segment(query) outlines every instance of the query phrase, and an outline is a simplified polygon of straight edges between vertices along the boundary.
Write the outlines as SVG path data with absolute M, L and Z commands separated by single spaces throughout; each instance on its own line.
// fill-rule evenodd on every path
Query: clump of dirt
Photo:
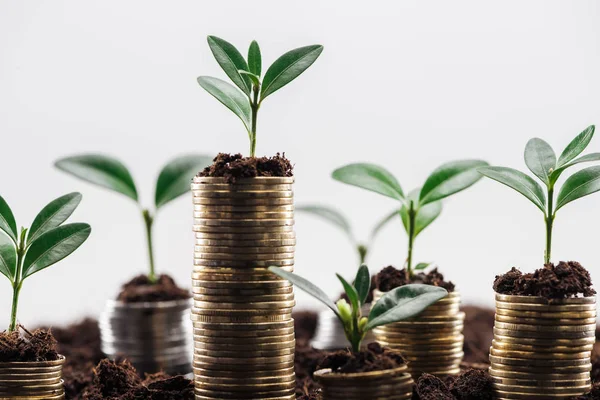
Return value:
M 18 329 L 12 332 L 4 332 L 0 333 L 0 362 L 25 362 L 54 361 L 59 359 L 59 355 L 57 349 L 57 343 L 49 329 L 37 329 L 32 332 L 28 331 L 23 327 L 19 325 Z
M 226 178 L 228 182 L 233 183 L 240 178 L 255 177 L 289 177 L 293 176 L 293 167 L 290 161 L 285 156 L 284 152 L 282 156 L 278 153 L 272 157 L 244 157 L 239 153 L 234 155 L 226 153 L 220 153 L 213 159 L 213 164 L 207 167 L 197 175 L 201 177 L 222 177 Z
M 511 295 L 534 296 L 540 296 L 549 299 L 557 299 L 574 297 L 581 295 L 588 297 L 595 295 L 596 291 L 592 287 L 592 282 L 589 272 L 578 262 L 570 261 L 568 262 L 561 262 L 557 265 L 552 264 L 548 264 L 532 273 L 523 274 L 514 267 L 505 274 L 496 276 L 493 287 L 497 293 Z
M 296 397 L 296 400 L 319 400 L 320 398 L 318 392 L 313 392 L 313 393 Z
M 293 313 L 292 317 L 294 320 L 295 336 L 297 343 L 308 343 L 315 335 L 318 323 L 318 313 L 311 311 L 298 311 Z
M 410 284 L 424 284 L 442 287 L 449 292 L 454 292 L 455 286 L 452 282 L 444 280 L 444 276 L 436 268 L 427 273 L 422 272 L 415 274 L 412 278 L 407 279 L 406 269 L 398 270 L 392 266 L 388 266 L 379 272 L 375 277 L 376 286 L 380 291 L 385 292 L 389 291 L 395 288 Z
M 450 390 L 442 380 L 435 376 L 430 374 L 424 374 L 419 377 L 416 386 L 416 391 L 420 400 L 455 400 L 454 396 L 451 394 Z
M 177 285 L 172 277 L 163 274 L 159 276 L 156 282 L 151 282 L 147 275 L 141 275 L 137 276 L 122 286 L 122 289 L 117 298 L 117 300 L 127 303 L 165 301 L 182 300 L 190 298 L 191 296 L 188 290 L 181 288 Z
M 484 370 L 475 369 L 471 369 L 460 374 L 450 383 L 449 388 L 451 392 L 457 400 L 492 400 L 494 397 L 494 390 L 492 384 L 492 380 L 488 372 Z
M 404 365 L 406 361 L 399 352 L 382 347 L 379 343 L 375 342 L 368 345 L 368 346 L 357 353 L 347 350 L 342 350 L 330 353 L 323 359 L 319 363 L 317 370 L 330 368 L 333 372 L 348 373 L 378 371 L 396 368 Z
M 600 327 L 596 331 L 596 342 L 593 349 L 592 354 L 592 366 L 591 377 L 592 381 L 600 383 Z
M 463 333 L 464 337 L 464 351 L 465 355 L 463 361 L 470 364 L 485 363 L 489 363 L 489 349 L 492 343 L 493 337 L 493 330 L 495 315 L 495 311 L 490 308 L 485 308 L 470 305 L 461 307 L 461 311 L 465 312 L 465 320 Z

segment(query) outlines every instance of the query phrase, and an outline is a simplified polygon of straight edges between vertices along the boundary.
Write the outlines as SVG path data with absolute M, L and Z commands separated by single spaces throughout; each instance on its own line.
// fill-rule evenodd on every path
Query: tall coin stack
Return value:
M 464 342 L 463 330 L 465 314 L 459 311 L 460 305 L 460 292 L 449 292 L 448 296 L 428 307 L 418 316 L 399 322 L 375 328 L 374 332 L 376 341 L 383 345 L 400 351 L 408 361 L 408 370 L 416 381 L 422 373 L 438 375 L 454 375 L 460 373 L 460 364 L 464 356 L 463 348 Z M 374 304 L 384 293 L 377 290 L 374 293 Z
M 295 400 L 294 354 L 295 350 L 294 323 L 291 315 L 295 300 L 291 283 L 278 278 L 267 270 L 267 266 L 277 266 L 293 272 L 295 244 L 292 177 L 262 177 L 238 179 L 235 183 L 228 183 L 224 178 L 195 177 L 192 184 L 194 208 L 194 227 L 195 239 L 193 285 L 194 305 L 192 311 L 194 334 L 194 353 L 193 364 L 196 399 L 265 399 Z
M 498 399 L 519 399 L 540 398 L 564 399 L 584 394 L 590 390 L 591 351 L 595 340 L 596 318 L 596 306 L 595 297 L 559 299 L 548 300 L 542 297 L 528 296 L 519 296 L 496 294 L 496 312 L 493 343 L 490 352 L 490 371 Z

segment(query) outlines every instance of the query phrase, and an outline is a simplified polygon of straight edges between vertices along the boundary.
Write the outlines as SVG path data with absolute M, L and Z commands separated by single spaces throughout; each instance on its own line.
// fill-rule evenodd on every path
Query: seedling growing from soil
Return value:
M 592 166 L 579 171 L 567 178 L 559 191 L 555 201 L 554 194 L 558 179 L 566 169 L 584 162 L 600 161 L 600 153 L 593 153 L 578 157 L 589 144 L 594 134 L 595 128 L 592 124 L 572 140 L 557 159 L 555 152 L 549 144 L 543 140 L 538 138 L 530 139 L 525 147 L 524 156 L 525 162 L 528 168 L 545 186 L 545 190 L 531 177 L 517 170 L 511 168 L 494 166 L 479 168 L 480 173 L 509 187 L 520 193 L 528 199 L 543 212 L 546 226 L 546 235 L 545 264 L 550 264 L 553 226 L 557 211 L 567 204 L 573 201 L 596 192 L 600 190 L 600 166 Z
M 206 76 L 197 77 L 198 84 L 240 118 L 247 130 L 250 142 L 250 157 L 255 157 L 257 128 L 257 117 L 258 111 L 264 99 L 295 79 L 314 63 L 323 50 L 323 46 L 319 45 L 306 46 L 289 51 L 277 59 L 267 70 L 263 78 L 262 74 L 262 56 L 258 43 L 254 40 L 249 46 L 247 61 L 242 55 L 231 43 L 214 36 L 208 36 L 208 44 L 216 60 L 235 86 L 217 78 Z
M 89 236 L 92 228 L 86 223 L 77 223 L 63 224 L 71 215 L 80 203 L 82 197 L 80 193 L 70 193 L 54 200 L 47 205 L 38 213 L 29 229 L 21 227 L 20 234 L 17 230 L 17 225 L 11 209 L 4 199 L 0 196 L 0 272 L 9 279 L 13 289 L 12 309 L 8 331 L 13 333 L 17 328 L 17 313 L 19 297 L 24 280 L 34 274 L 60 261 L 75 251 Z
M 271 272 L 289 281 L 321 302 L 331 309 L 342 323 L 346 337 L 351 344 L 352 350 L 356 353 L 360 351 L 361 343 L 368 331 L 377 327 L 400 321 L 416 316 L 432 304 L 447 296 L 448 292 L 443 288 L 429 285 L 413 284 L 402 286 L 385 293 L 373 306 L 367 317 L 362 316 L 361 308 L 365 303 L 370 290 L 371 278 L 367 266 L 363 264 L 359 269 L 353 284 L 348 283 L 341 275 L 336 274 L 343 286 L 346 294 L 350 300 L 350 305 L 344 298 L 335 303 L 327 296 L 323 290 L 307 280 L 295 274 L 287 272 L 277 267 L 268 267 Z
M 395 210 L 391 213 L 387 214 L 372 230 L 370 234 L 367 242 L 359 242 L 356 238 L 349 220 L 339 211 L 332 207 L 317 205 L 305 205 L 296 207 L 296 211 L 299 211 L 317 216 L 324 220 L 329 222 L 343 231 L 355 248 L 358 254 L 360 262 L 360 265 L 364 264 L 374 241 L 374 240 L 381 229 L 391 220 L 398 215 L 399 210 Z
M 194 175 L 212 162 L 211 157 L 202 155 L 188 155 L 177 157 L 166 164 L 161 171 L 157 179 L 155 193 L 155 211 L 143 207 L 139 201 L 137 189 L 131 174 L 124 164 L 118 160 L 108 156 L 93 154 L 87 154 L 68 157 L 56 161 L 55 166 L 59 169 L 85 181 L 104 187 L 127 196 L 138 204 L 145 224 L 149 259 L 149 270 L 148 277 L 151 282 L 156 282 L 152 233 L 153 224 L 158 210 L 168 203 L 186 193 L 190 190 L 190 182 Z
M 440 215 L 442 208 L 441 200 L 447 197 L 466 189 L 476 183 L 481 177 L 477 171 L 478 167 L 488 165 L 485 161 L 477 160 L 459 160 L 443 164 L 431 173 L 422 187 L 412 191 L 406 196 L 398 181 L 389 171 L 378 165 L 366 163 L 358 163 L 350 164 L 335 170 L 331 175 L 335 180 L 381 194 L 399 201 L 401 205 L 399 213 L 404 227 L 408 235 L 408 253 L 405 266 L 408 280 L 414 276 L 414 271 L 426 269 L 432 263 L 419 263 L 413 267 L 413 247 L 416 237 Z

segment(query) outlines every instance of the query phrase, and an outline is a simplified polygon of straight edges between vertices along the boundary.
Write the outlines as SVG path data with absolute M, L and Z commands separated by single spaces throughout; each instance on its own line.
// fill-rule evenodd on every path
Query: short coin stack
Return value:
M 270 273 L 266 268 L 272 265 L 281 267 L 288 271 L 293 271 L 295 246 L 293 193 L 292 189 L 293 177 L 263 177 L 238 179 L 235 183 L 229 183 L 223 178 L 195 177 L 192 186 L 194 206 L 194 224 L 195 242 L 193 283 L 194 305 L 192 311 L 194 331 L 194 367 L 196 400 L 223 399 L 295 400 L 294 354 L 295 350 L 294 323 L 291 314 L 295 303 L 292 285 Z
M 51 399 L 65 399 L 64 387 L 64 383 L 62 379 L 62 369 L 66 359 L 61 355 L 58 360 L 52 361 L 26 362 L 4 362 L 0 363 L 0 399 L 22 400 Z
M 374 332 L 376 341 L 383 345 L 400 351 L 408 361 L 408 368 L 415 381 L 423 373 L 438 375 L 454 375 L 460 373 L 460 364 L 464 356 L 463 348 L 464 342 L 463 330 L 465 314 L 459 311 L 460 305 L 460 292 L 449 292 L 448 296 L 430 306 L 423 312 L 416 317 L 403 321 L 375 328 Z M 374 294 L 374 301 L 378 300 L 384 293 L 376 290 Z
M 493 343 L 490 352 L 490 371 L 498 399 L 534 399 L 541 398 L 564 399 L 584 394 L 590 390 L 591 351 L 595 340 L 596 318 L 596 303 L 593 297 L 548 300 L 542 297 L 505 295 L 496 294 L 496 312 Z

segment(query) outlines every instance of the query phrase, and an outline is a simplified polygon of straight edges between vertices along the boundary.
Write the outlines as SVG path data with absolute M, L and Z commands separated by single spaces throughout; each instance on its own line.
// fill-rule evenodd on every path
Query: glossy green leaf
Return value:
M 412 284 L 399 287 L 388 292 L 383 295 L 372 308 L 369 317 L 369 321 L 365 329 L 367 331 L 377 327 L 404 320 L 417 315 L 434 303 L 447 296 L 448 292 L 443 288 L 430 285 L 418 284 Z
M 582 153 L 589 144 L 594 135 L 595 127 L 594 125 L 591 125 L 582 132 L 572 140 L 559 157 L 557 164 L 559 168 L 565 165 Z
M 379 221 L 375 226 L 371 232 L 370 237 L 370 241 L 373 241 L 380 231 L 382 229 L 390 222 L 394 220 L 396 218 L 400 217 L 400 209 L 395 209 L 390 213 L 384 216 L 384 218 Z
M 349 299 L 353 310 L 356 311 L 360 308 L 360 304 L 359 295 L 355 287 L 349 283 L 340 275 L 336 273 L 337 278 L 341 282 L 345 292 Z
M 580 157 L 554 170 L 550 177 L 550 181 L 553 186 L 557 181 L 561 175 L 566 169 L 578 164 L 588 162 L 600 161 L 600 153 L 590 153 L 590 154 Z
M 413 267 L 413 269 L 419 271 L 427 269 L 432 263 L 418 263 L 417 265 Z
M 354 242 L 354 238 L 351 227 L 350 223 L 345 216 L 335 209 L 331 207 L 319 205 L 300 205 L 294 209 L 302 213 L 306 213 L 311 214 L 318 217 L 331 223 L 346 233 L 349 238 Z
M 524 157 L 525 162 L 530 171 L 535 175 L 548 186 L 550 182 L 550 176 L 556 167 L 556 156 L 551 146 L 543 140 L 538 138 L 534 138 L 529 140 L 525 148 Z
M 191 154 L 177 157 L 168 162 L 163 168 L 160 173 L 157 180 L 155 195 L 155 204 L 157 209 L 161 207 L 189 191 L 192 179 L 197 173 L 212 163 L 212 157 L 204 155 Z
M 575 173 L 564 182 L 557 197 L 556 210 L 573 201 L 596 192 L 600 191 L 600 166 L 592 166 Z
M 360 305 L 364 305 L 368 296 L 370 292 L 371 283 L 371 279 L 369 271 L 367 265 L 361 265 L 358 270 L 354 282 L 354 287 L 356 290 L 360 304 Z
M 251 80 L 254 85 L 259 86 L 260 84 L 260 77 L 248 71 L 239 70 L 239 72 L 241 75 L 246 76 Z
M 8 278 L 12 283 L 16 275 L 17 264 L 16 257 L 16 250 L 14 242 L 6 235 L 0 233 L 0 272 Z
M 249 71 L 259 77 L 261 76 L 262 70 L 262 58 L 260 48 L 257 42 L 253 40 L 250 45 L 248 52 L 248 61 Z
M 439 167 L 428 177 L 421 190 L 419 198 L 419 207 L 439 200 L 466 189 L 476 183 L 482 176 L 477 172 L 477 168 L 488 165 L 487 162 L 479 160 L 459 160 L 446 163 Z
M 44 233 L 59 226 L 69 218 L 81 202 L 82 196 L 79 192 L 73 192 L 55 199 L 43 208 L 34 219 L 28 234 L 27 243 L 30 243 Z
M 427 204 L 416 210 L 415 223 L 415 238 L 440 215 L 442 210 L 442 201 L 437 201 L 432 203 Z M 404 204 L 400 210 L 400 216 L 406 232 L 409 233 L 409 226 L 408 207 Z M 409 198 L 416 204 L 421 189 L 416 189 L 409 194 Z
M 344 183 L 371 191 L 399 200 L 404 200 L 404 194 L 399 183 L 392 174 L 382 167 L 374 164 L 364 163 L 353 163 L 337 169 L 332 173 L 332 178 Z
M 269 67 L 264 76 L 260 97 L 261 101 L 270 95 L 295 79 L 314 63 L 323 50 L 323 46 L 319 45 L 312 45 L 292 50 L 286 53 L 279 58 Z
M 0 230 L 4 231 L 16 244 L 18 240 L 17 237 L 17 228 L 15 219 L 11 209 L 5 200 L 0 195 Z
M 517 170 L 504 167 L 483 167 L 478 169 L 480 173 L 513 189 L 520 193 L 536 205 L 541 211 L 545 213 L 546 199 L 545 194 L 541 186 L 529 176 Z
M 138 200 L 138 196 L 136 186 L 130 173 L 126 167 L 119 161 L 111 157 L 97 154 L 86 154 L 59 159 L 54 165 L 59 169 L 85 181 L 104 187 L 123 194 L 136 201 Z
M 207 40 L 210 48 L 215 58 L 224 71 L 235 85 L 248 95 L 250 95 L 251 89 L 251 84 L 249 78 L 244 76 L 239 73 L 239 70 L 249 71 L 249 67 L 241 53 L 230 43 L 222 39 L 215 36 L 208 36 Z
M 60 226 L 44 233 L 32 242 L 25 256 L 23 264 L 23 278 L 28 277 L 37 272 L 50 266 L 63 259 L 75 251 L 89 236 L 91 232 L 91 228 L 88 224 L 82 223 L 74 223 Z
M 202 76 L 197 79 L 199 84 L 203 88 L 218 100 L 241 119 L 248 131 L 251 129 L 251 108 L 248 100 L 243 93 L 236 89 L 235 87 L 220 79 L 206 76 Z
M 284 279 L 288 280 L 297 287 L 312 296 L 332 310 L 341 320 L 337 307 L 333 301 L 328 297 L 324 291 L 307 280 L 296 274 L 285 271 L 278 267 L 271 266 L 267 269 L 273 273 Z

